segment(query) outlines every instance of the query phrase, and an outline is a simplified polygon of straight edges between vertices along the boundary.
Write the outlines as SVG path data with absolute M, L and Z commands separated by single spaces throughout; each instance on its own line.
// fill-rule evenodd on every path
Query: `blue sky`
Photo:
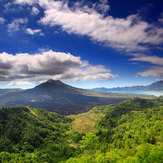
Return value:
M 141 85 L 147 85 L 159 80 L 163 79 L 163 3 L 159 0 L 95 0 L 89 1 L 83 0 L 79 1 L 73 0 L 7 0 L 0 0 L 0 88 L 10 87 L 25 88 L 30 88 L 51 78 L 56 80 L 58 79 L 70 85 L 82 88 L 107 87 L 111 87 Z

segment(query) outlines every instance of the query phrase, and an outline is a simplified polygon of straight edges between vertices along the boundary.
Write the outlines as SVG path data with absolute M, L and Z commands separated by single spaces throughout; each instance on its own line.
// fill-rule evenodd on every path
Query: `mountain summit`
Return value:
M 34 91 L 38 91 L 44 93 L 61 93 L 76 94 L 81 95 L 84 93 L 82 93 L 84 90 L 69 86 L 70 85 L 65 84 L 59 80 L 57 80 L 49 79 L 49 80 L 37 86 L 32 90 Z

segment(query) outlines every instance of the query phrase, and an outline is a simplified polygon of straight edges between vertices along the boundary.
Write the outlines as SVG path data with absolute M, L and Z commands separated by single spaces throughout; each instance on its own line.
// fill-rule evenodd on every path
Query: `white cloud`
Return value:
M 144 56 L 140 57 L 136 57 L 129 60 L 135 61 L 139 61 L 150 62 L 150 63 L 162 66 L 163 64 L 163 58 L 162 57 L 154 56 Z
M 27 81 L 25 82 L 34 81 L 45 80 L 50 78 L 57 79 L 62 79 L 72 81 L 89 81 L 112 80 L 115 76 L 111 74 L 111 70 L 105 68 L 101 65 L 94 66 L 90 65 L 87 61 L 83 61 L 78 57 L 72 55 L 68 53 L 69 54 L 58 52 L 53 52 L 51 49 L 50 51 L 42 52 L 41 54 L 37 54 L 31 55 L 27 53 L 18 54 L 14 55 L 3 52 L 4 53 L 0 53 L 0 81 L 13 81 L 11 85 L 18 81 Z
M 105 14 L 109 9 L 110 8 L 108 4 L 108 1 L 106 0 L 100 0 L 99 2 L 101 3 L 97 3 L 96 9 L 100 11 L 104 16 Z
M 85 35 L 98 42 L 103 42 L 106 46 L 110 46 L 119 50 L 131 51 L 135 51 L 146 50 L 151 45 L 159 45 L 163 43 L 163 29 L 155 26 L 144 21 L 137 15 L 130 15 L 125 18 L 115 18 L 111 16 L 104 17 L 104 15 L 99 13 L 98 10 L 103 8 L 103 11 L 108 11 L 109 7 L 106 0 L 101 0 L 101 3 L 96 4 L 96 7 L 89 8 L 88 6 L 83 6 L 75 3 L 75 7 L 72 6 L 71 9 L 68 5 L 68 1 L 39 0 L 38 1 L 22 0 L 16 0 L 16 4 L 27 4 L 31 5 L 36 3 L 45 10 L 44 11 L 45 14 L 39 22 L 44 25 L 52 27 L 59 25 L 63 30 L 69 33 L 73 33 L 79 35 Z M 146 44 L 146 46 L 143 45 Z
M 27 81 L 13 81 L 8 84 L 6 85 L 9 86 L 22 85 L 31 85 L 33 84 Z
M 67 74 L 58 75 L 57 77 L 60 79 L 68 80 L 73 81 L 102 81 L 113 80 L 115 76 L 110 73 L 112 71 L 109 69 L 105 69 L 102 65 L 92 66 L 88 64 L 88 65 L 80 67 L 81 68 L 74 68 L 72 71 L 72 69 L 67 72 L 65 73 Z
M 0 17 L 0 24 L 4 24 L 5 20 L 4 18 Z
M 130 60 L 135 61 L 139 61 L 148 62 L 159 66 L 155 66 L 151 67 L 148 69 L 142 72 L 140 72 L 136 73 L 144 77 L 150 76 L 159 77 L 163 77 L 163 59 L 162 57 L 154 56 L 149 56 L 143 55 L 142 57 L 140 56 L 130 59 Z
M 20 30 L 20 28 L 22 24 L 26 24 L 28 21 L 28 19 L 17 18 L 15 19 L 9 24 L 8 25 L 8 32 L 12 32 Z
M 27 4 L 31 5 L 35 3 L 36 2 L 38 1 L 36 0 L 15 0 L 15 3 L 18 4 L 23 4 L 21 5 Z
M 43 36 L 43 32 L 42 34 L 41 29 L 37 29 L 33 30 L 31 28 L 27 28 L 26 31 L 28 34 L 33 35 L 37 34 L 41 36 Z
M 156 77 L 163 77 L 163 67 L 155 66 L 156 67 L 151 67 L 151 68 L 142 72 L 136 73 L 142 76 L 143 77 L 153 76 Z
M 31 14 L 34 15 L 38 15 L 39 13 L 39 12 L 38 8 L 34 7 L 32 7 L 32 9 Z

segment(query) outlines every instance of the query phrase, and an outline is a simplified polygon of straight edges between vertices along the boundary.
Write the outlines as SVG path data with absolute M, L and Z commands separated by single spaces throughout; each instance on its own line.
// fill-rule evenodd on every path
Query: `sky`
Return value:
M 141 85 L 147 85 L 163 79 L 163 2 L 160 0 L 79 0 L 0 0 L 0 88 L 31 88 L 49 79 L 60 80 L 69 85 L 81 88 L 107 87 L 107 88 L 128 86 Z

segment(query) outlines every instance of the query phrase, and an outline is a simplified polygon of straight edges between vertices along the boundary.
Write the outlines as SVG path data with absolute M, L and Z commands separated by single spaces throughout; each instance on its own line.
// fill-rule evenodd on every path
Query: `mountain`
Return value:
M 155 82 L 149 85 L 145 86 L 140 86 L 124 87 L 108 88 L 103 87 L 99 88 L 87 89 L 89 91 L 97 91 L 102 92 L 117 91 L 162 91 L 163 89 L 163 81 L 158 81 L 156 82 Z
M 61 93 L 76 94 L 81 94 L 82 96 L 82 90 L 84 93 L 84 90 L 69 86 L 70 85 L 65 84 L 59 80 L 55 80 L 57 81 L 50 79 L 48 81 L 37 86 L 32 90 L 37 92 L 44 93 L 48 93 L 52 92 L 59 93 L 63 92 Z
M 162 91 L 163 89 L 163 81 L 159 81 L 155 82 L 145 87 L 145 90 L 152 91 Z
M 110 97 L 110 98 L 103 95 L 90 92 L 67 85 L 58 80 L 53 80 L 51 79 L 41 84 L 32 89 L 22 90 L 15 92 L 9 92 L 0 96 L 0 106 L 30 106 L 35 108 L 40 107 L 38 108 L 43 108 L 49 111 L 51 111 L 66 115 L 69 114 L 76 114 L 88 111 L 89 110 L 93 107 L 97 105 L 102 105 L 119 102 L 124 100 L 127 98 L 116 98 Z

